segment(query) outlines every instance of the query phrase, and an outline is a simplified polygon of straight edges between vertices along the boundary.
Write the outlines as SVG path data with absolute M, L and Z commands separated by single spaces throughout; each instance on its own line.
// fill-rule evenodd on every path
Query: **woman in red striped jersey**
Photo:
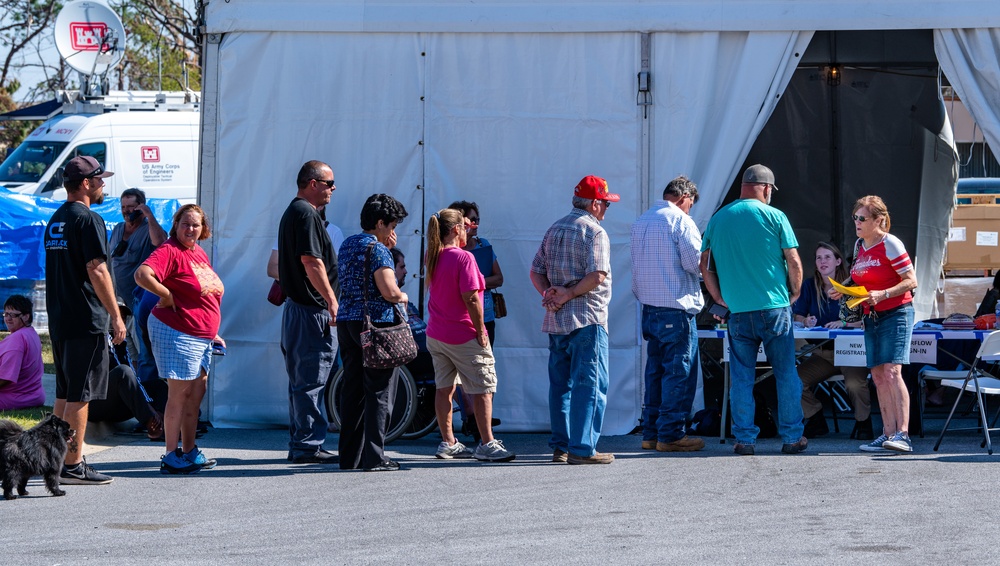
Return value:
M 911 453 L 912 447 L 908 434 L 910 399 L 900 371 L 902 364 L 908 364 L 914 314 L 911 291 L 918 286 L 913 266 L 902 242 L 889 233 L 890 217 L 885 204 L 879 196 L 865 196 L 855 202 L 852 216 L 861 245 L 851 271 L 852 281 L 868 290 L 864 327 L 867 362 L 877 389 L 884 433 L 872 442 L 861 446 L 861 450 L 873 452 L 888 450 Z M 840 294 L 833 291 L 830 296 L 839 300 Z

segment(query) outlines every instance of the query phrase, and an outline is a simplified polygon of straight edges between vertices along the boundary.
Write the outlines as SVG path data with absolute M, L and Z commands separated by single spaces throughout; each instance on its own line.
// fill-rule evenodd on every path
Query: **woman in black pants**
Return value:
M 340 396 L 341 426 L 339 445 L 340 467 L 344 469 L 363 469 L 367 471 L 396 471 L 400 465 L 384 456 L 384 440 L 390 418 L 397 385 L 393 369 L 364 368 L 360 336 L 364 328 L 365 287 L 368 287 L 367 311 L 374 326 L 388 326 L 396 322 L 396 305 L 404 307 L 409 298 L 396 284 L 393 259 L 389 251 L 396 243 L 395 226 L 408 215 L 402 204 L 389 195 L 375 194 L 368 198 L 361 212 L 360 222 L 363 233 L 346 238 L 337 254 L 341 293 L 338 314 L 338 338 L 344 373 Z M 366 255 L 369 263 L 366 270 Z

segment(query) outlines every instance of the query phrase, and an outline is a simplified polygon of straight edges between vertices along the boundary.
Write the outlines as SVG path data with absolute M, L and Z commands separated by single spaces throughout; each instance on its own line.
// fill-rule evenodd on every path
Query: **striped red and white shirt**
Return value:
M 859 252 L 851 271 L 852 280 L 858 285 L 862 285 L 870 292 L 888 289 L 896 285 L 902 280 L 901 275 L 913 269 L 912 263 L 901 241 L 891 234 L 886 234 L 882 239 L 870 248 L 865 248 L 863 240 L 858 248 Z M 912 301 L 912 294 L 908 291 L 902 295 L 890 297 L 883 301 L 879 302 L 875 308 L 876 312 L 889 310 Z

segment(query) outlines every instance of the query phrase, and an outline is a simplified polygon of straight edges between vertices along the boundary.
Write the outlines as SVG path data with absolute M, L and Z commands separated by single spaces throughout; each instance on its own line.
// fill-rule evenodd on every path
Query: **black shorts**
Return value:
M 103 334 L 95 334 L 79 338 L 73 338 L 52 342 L 56 379 L 56 398 L 71 402 L 86 402 L 105 399 L 107 394 L 109 367 L 109 348 L 107 336 Z

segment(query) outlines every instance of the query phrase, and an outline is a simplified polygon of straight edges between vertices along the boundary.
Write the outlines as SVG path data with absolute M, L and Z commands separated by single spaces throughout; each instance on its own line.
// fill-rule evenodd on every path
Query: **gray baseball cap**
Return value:
M 756 164 L 747 168 L 743 174 L 742 183 L 749 183 L 753 184 L 758 183 L 763 183 L 771 185 L 776 191 L 778 189 L 775 184 L 775 180 L 773 172 L 767 167 L 760 164 Z

